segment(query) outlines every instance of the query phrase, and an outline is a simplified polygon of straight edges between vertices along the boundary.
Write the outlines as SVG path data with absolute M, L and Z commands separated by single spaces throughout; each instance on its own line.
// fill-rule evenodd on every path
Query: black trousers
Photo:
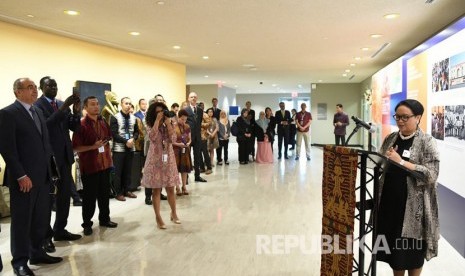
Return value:
M 284 153 L 286 157 L 287 155 L 287 153 L 289 141 L 289 127 L 283 127 L 283 129 L 279 130 L 278 131 L 278 152 L 279 156 L 281 156 L 282 150 L 282 144 L 284 140 Z
M 82 216 L 83 220 L 82 227 L 90 227 L 93 225 L 92 218 L 94 216 L 96 205 L 96 201 L 98 202 L 99 212 L 99 221 L 103 223 L 110 221 L 109 199 L 110 195 L 110 170 L 108 169 L 93 174 L 81 175 L 83 185 L 82 212 Z
M 207 170 L 211 170 L 212 169 L 210 156 L 208 151 L 207 142 L 208 144 L 207 140 L 202 140 L 201 143 L 201 148 L 200 146 L 201 153 L 200 164 L 200 168 L 205 169 L 205 165 L 207 168 Z
M 61 180 L 57 182 L 56 205 L 56 216 L 54 225 L 53 230 L 55 235 L 60 235 L 64 231 L 67 224 L 67 220 L 69 215 L 70 205 L 71 189 L 71 185 L 74 185 L 74 183 L 71 172 L 71 165 L 66 163 L 60 167 Z
M 35 258 L 42 256 L 46 254 L 42 247 L 44 241 L 47 235 L 48 230 L 50 227 L 50 184 L 48 181 L 44 183 L 36 183 L 28 193 L 21 192 L 18 185 L 10 186 L 10 201 L 11 223 L 10 240 L 11 252 L 13 259 L 11 261 L 13 268 L 26 265 L 30 257 Z
M 194 166 L 195 178 L 196 178 L 200 177 L 200 173 L 201 149 L 201 140 L 197 138 L 193 135 L 192 137 L 192 141 L 191 146 L 192 144 L 192 150 L 194 158 Z
M 237 142 L 238 144 L 238 149 L 239 161 L 242 162 L 248 162 L 249 160 L 249 156 L 251 149 L 251 144 L 250 140 L 243 140 Z
M 219 146 L 216 150 L 217 156 L 217 161 L 219 162 L 224 160 L 225 162 L 228 161 L 228 151 L 229 139 L 227 140 L 219 140 Z M 222 151 L 224 151 L 224 159 L 222 159 Z
M 344 146 L 345 144 L 345 135 L 335 135 L 335 143 L 336 145 L 340 145 Z
M 129 151 L 127 152 L 112 152 L 113 156 L 113 163 L 115 168 L 114 185 L 117 191 L 117 195 L 125 195 L 129 190 L 131 183 L 132 164 L 133 160 L 134 153 Z

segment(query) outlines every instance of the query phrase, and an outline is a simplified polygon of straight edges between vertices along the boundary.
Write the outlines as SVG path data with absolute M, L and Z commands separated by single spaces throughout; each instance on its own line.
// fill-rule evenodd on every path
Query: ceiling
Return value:
M 186 84 L 216 84 L 221 81 L 222 85 L 237 89 L 237 93 L 273 93 L 308 92 L 312 83 L 360 83 L 380 69 L 416 46 L 461 16 L 465 13 L 465 0 L 436 0 L 429 4 L 424 0 L 223 0 L 93 0 L 0 0 L 0 20 L 82 40 L 184 64 L 187 68 Z M 399 14 L 399 18 L 387 20 L 382 16 L 393 13 Z M 73 10 L 81 12 L 76 16 L 66 15 L 63 10 Z M 391 43 L 375 57 L 371 57 L 386 43 Z M 370 34 L 382 34 L 381 38 L 371 38 Z M 138 36 L 128 35 L 132 31 L 139 32 Z M 175 44 L 182 48 L 174 49 Z

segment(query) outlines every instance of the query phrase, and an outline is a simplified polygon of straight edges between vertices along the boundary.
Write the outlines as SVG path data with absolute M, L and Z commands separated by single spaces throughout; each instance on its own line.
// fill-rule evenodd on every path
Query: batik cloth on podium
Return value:
M 331 146 L 327 145 L 324 149 L 324 161 L 322 191 L 323 212 L 322 227 L 322 249 L 320 274 L 329 276 L 340 275 L 351 275 L 353 263 L 353 243 L 354 221 L 356 198 L 355 191 L 357 172 L 358 155 L 356 150 L 350 148 Z

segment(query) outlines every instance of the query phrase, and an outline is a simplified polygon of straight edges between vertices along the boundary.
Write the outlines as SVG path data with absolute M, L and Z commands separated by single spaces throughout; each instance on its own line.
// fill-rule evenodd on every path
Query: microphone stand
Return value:
M 363 126 L 360 124 L 356 124 L 356 126 L 352 132 L 347 139 L 344 145 L 345 146 L 347 146 L 349 141 L 356 132 L 357 134 L 358 130 Z

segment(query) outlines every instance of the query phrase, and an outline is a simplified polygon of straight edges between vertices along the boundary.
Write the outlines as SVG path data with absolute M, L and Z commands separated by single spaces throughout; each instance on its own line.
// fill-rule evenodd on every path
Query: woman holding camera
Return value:
M 150 141 L 150 145 L 144 169 L 144 174 L 142 180 L 142 186 L 153 189 L 152 200 L 156 218 L 157 227 L 161 229 L 167 229 L 160 214 L 160 196 L 162 187 L 167 191 L 168 201 L 171 209 L 170 220 L 177 224 L 181 224 L 176 212 L 176 204 L 174 192 L 174 188 L 179 182 L 179 176 L 174 153 L 172 143 L 176 141 L 176 134 L 171 122 L 166 105 L 160 102 L 154 102 L 149 108 L 146 115 L 147 131 L 147 135 Z

